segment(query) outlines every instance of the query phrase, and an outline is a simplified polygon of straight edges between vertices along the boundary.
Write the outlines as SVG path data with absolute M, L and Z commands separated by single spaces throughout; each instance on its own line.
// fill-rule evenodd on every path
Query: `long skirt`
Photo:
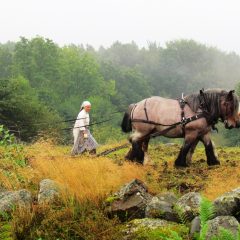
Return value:
M 75 155 L 83 153 L 85 151 L 90 151 L 97 148 L 95 147 L 99 146 L 98 145 L 96 141 L 92 135 L 91 134 L 89 130 L 87 128 L 87 132 L 88 138 L 84 138 L 84 132 L 79 130 L 80 129 L 74 129 L 73 133 L 74 137 L 74 145 L 71 152 L 72 155 Z

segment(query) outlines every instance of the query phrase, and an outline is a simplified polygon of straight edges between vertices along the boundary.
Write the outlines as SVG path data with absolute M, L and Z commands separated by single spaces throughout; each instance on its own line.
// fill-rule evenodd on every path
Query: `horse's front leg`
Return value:
M 186 167 L 188 166 L 186 161 L 186 157 L 188 153 L 190 148 L 191 148 L 191 143 L 185 142 L 184 143 L 184 144 L 180 150 L 179 154 L 176 160 L 175 161 L 175 166 L 178 167 Z
M 201 141 L 202 141 L 205 147 L 205 150 L 207 158 L 207 163 L 209 166 L 214 165 L 219 165 L 220 163 L 221 162 L 217 159 L 217 155 L 215 151 L 215 147 L 213 142 L 210 138 L 210 134 L 208 134 L 210 133 L 206 134 L 202 137 Z
M 197 139 L 197 135 L 194 133 L 192 132 L 185 135 L 184 143 L 181 149 L 180 150 L 179 154 L 176 160 L 175 161 L 175 166 L 178 167 L 187 167 L 187 156 L 189 152 L 189 151 L 192 147 L 194 152 L 195 146 Z

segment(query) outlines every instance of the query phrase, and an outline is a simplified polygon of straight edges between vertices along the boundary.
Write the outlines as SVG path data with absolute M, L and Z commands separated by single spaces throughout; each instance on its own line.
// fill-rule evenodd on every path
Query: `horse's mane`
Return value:
M 204 109 L 208 111 L 209 111 L 211 120 L 216 121 L 220 116 L 220 110 L 221 112 L 220 105 L 220 100 L 221 96 L 226 98 L 229 92 L 225 90 L 221 89 L 209 89 L 204 91 L 204 97 L 206 101 L 207 109 Z M 200 91 L 199 93 L 195 93 L 188 95 L 184 98 L 187 103 L 194 112 L 195 112 L 200 108 L 202 108 L 201 104 L 201 100 Z M 233 94 L 234 113 L 238 112 L 239 104 L 239 100 L 237 95 Z

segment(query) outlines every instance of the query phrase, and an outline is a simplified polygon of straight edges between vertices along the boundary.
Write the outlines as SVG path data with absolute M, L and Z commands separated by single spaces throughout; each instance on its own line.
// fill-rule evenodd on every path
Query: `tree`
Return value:
M 30 86 L 29 81 L 24 78 L 20 76 L 16 78 L 8 80 L 4 80 L 0 81 L 0 114 L 1 124 L 3 124 L 12 130 L 16 131 L 20 131 L 20 135 L 16 135 L 23 140 L 28 141 L 33 137 L 37 135 L 40 131 L 44 131 L 53 133 L 58 131 L 62 126 L 61 124 L 55 124 L 61 120 L 61 119 L 57 113 L 49 111 L 48 107 L 42 104 L 38 100 L 37 95 L 34 89 Z

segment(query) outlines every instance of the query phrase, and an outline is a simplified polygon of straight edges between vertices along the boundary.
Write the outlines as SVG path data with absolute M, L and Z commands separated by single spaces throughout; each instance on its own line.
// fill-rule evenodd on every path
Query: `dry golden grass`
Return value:
M 219 196 L 223 194 L 236 188 L 240 187 L 240 169 L 237 167 L 226 167 L 226 165 L 223 165 L 212 171 L 210 175 L 209 176 L 209 180 L 203 193 L 208 199 L 213 200 Z
M 68 194 L 75 196 L 81 201 L 86 200 L 90 200 L 96 202 L 103 197 L 118 190 L 120 186 L 127 183 L 133 179 L 137 178 L 145 182 L 153 194 L 165 191 L 174 191 L 180 194 L 190 191 L 198 191 L 211 200 L 212 200 L 224 193 L 240 186 L 240 148 L 218 148 L 218 152 L 221 165 L 217 167 L 211 168 L 207 166 L 205 154 L 203 148 L 199 147 L 194 155 L 193 163 L 191 167 L 184 170 L 180 170 L 173 167 L 174 161 L 179 151 L 179 146 L 171 147 L 160 145 L 151 146 L 149 150 L 151 158 L 156 165 L 145 167 L 124 161 L 124 155 L 128 149 L 123 149 L 111 154 L 106 157 L 93 157 L 86 155 L 75 157 L 70 156 L 71 146 L 59 146 L 50 141 L 41 141 L 23 148 L 31 166 L 18 167 L 3 159 L 1 160 L 0 177 L 1 185 L 10 190 L 25 188 L 30 189 L 37 194 L 39 182 L 43 179 L 48 178 L 56 181 L 68 190 Z M 112 144 L 100 147 L 99 152 L 118 146 L 124 143 L 113 142 Z M 181 190 L 182 186 L 187 188 Z
M 36 173 L 34 182 L 38 182 L 45 178 L 49 178 L 56 181 L 66 188 L 70 194 L 76 196 L 77 199 L 81 201 L 87 199 L 96 202 L 110 192 L 118 190 L 119 187 L 124 184 L 135 178 L 140 179 L 144 181 L 145 169 L 141 166 L 140 166 L 126 162 L 120 166 L 114 163 L 111 159 L 104 157 L 93 157 L 89 155 L 83 155 L 76 157 L 70 157 L 70 147 L 59 147 L 47 142 L 39 142 L 28 148 L 28 153 L 31 157 L 30 163 Z

